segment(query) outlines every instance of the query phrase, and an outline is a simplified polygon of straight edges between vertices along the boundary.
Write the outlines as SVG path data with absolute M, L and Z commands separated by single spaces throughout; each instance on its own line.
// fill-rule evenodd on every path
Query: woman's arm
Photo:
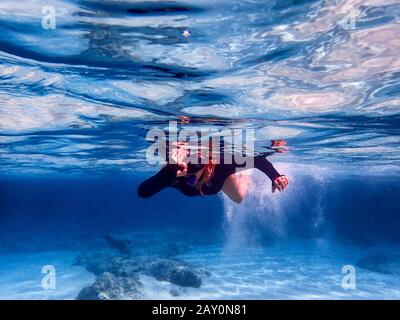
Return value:
M 280 191 L 284 191 L 284 190 L 288 184 L 288 179 L 285 175 L 280 175 L 276 169 L 273 166 L 265 157 L 261 156 L 256 156 L 254 159 L 254 167 L 261 171 L 269 177 L 272 182 L 272 192 L 275 192 L 277 188 Z
M 254 167 L 261 171 L 266 175 L 267 175 L 272 182 L 272 191 L 273 193 L 277 188 L 280 192 L 284 190 L 288 184 L 288 179 L 285 175 L 280 175 L 279 173 L 273 166 L 265 157 L 264 154 L 260 155 L 254 156 Z M 236 168 L 245 168 L 246 163 L 242 164 L 237 164 L 235 161 L 235 157 L 233 157 L 233 171 Z M 230 172 L 231 175 L 233 172 Z
M 155 175 L 141 183 L 138 188 L 137 192 L 140 197 L 144 198 L 148 198 L 152 196 L 167 187 L 171 186 L 177 176 L 177 172 L 182 168 L 177 164 L 169 164 L 164 167 Z
M 254 167 L 261 171 L 270 178 L 271 181 L 273 181 L 277 178 L 281 176 L 278 172 L 273 166 L 271 162 L 268 161 L 265 157 L 261 156 L 255 156 L 254 159 Z

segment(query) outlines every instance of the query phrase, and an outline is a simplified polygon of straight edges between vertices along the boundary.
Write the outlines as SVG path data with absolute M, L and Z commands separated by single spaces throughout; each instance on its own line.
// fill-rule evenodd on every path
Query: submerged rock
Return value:
M 139 257 L 129 258 L 118 257 L 110 260 L 107 265 L 108 269 L 106 270 L 118 276 L 123 277 L 134 277 L 139 273 L 143 273 L 146 269 L 146 264 L 148 260 L 147 258 L 143 258 Z
M 127 239 L 119 239 L 110 235 L 106 235 L 105 238 L 108 244 L 111 248 L 116 250 L 122 254 L 125 255 L 131 255 L 133 251 L 133 243 L 131 240 Z
M 371 253 L 359 259 L 356 264 L 358 267 L 366 269 L 371 271 L 378 272 L 384 274 L 388 274 L 400 276 L 400 254 L 392 253 L 383 251 L 379 252 Z
M 172 296 L 176 297 L 180 295 L 180 293 L 177 289 L 173 288 L 172 289 L 171 288 L 169 292 Z
M 181 267 L 170 271 L 169 281 L 174 284 L 181 286 L 193 287 L 198 288 L 200 287 L 202 283 L 202 279 L 196 271 L 186 267 Z
M 142 298 L 143 296 L 140 290 L 142 285 L 137 277 L 123 278 L 117 277 L 111 273 L 106 272 L 97 277 L 95 282 L 91 285 L 82 289 L 79 294 L 77 298 L 79 300 L 134 300 Z
M 202 281 L 202 276 L 209 276 L 209 273 L 203 269 L 192 265 L 188 263 L 179 260 L 165 259 L 159 259 L 159 260 L 151 262 L 148 264 L 146 273 L 160 281 L 167 281 L 173 284 L 184 287 L 191 287 L 200 288 Z
M 105 272 L 110 270 L 114 259 L 117 259 L 121 256 L 117 256 L 107 251 L 103 252 L 94 252 L 82 253 L 76 258 L 75 263 L 77 265 L 85 266 L 88 271 L 94 273 L 95 275 L 99 275 Z
M 85 266 L 88 271 L 98 276 L 92 285 L 84 288 L 80 293 L 77 299 L 138 299 L 142 296 L 139 289 L 142 285 L 138 279 L 139 275 L 148 275 L 160 281 L 166 281 L 179 287 L 171 292 L 174 296 L 179 294 L 179 288 L 191 287 L 198 288 L 201 286 L 203 278 L 211 274 L 203 268 L 178 259 L 170 258 L 190 248 L 186 245 L 178 243 L 156 243 L 151 239 L 137 239 L 134 241 L 123 239 L 118 239 L 107 235 L 106 239 L 109 248 L 99 251 L 83 253 L 76 258 L 75 264 Z M 146 245 L 137 245 L 140 241 L 144 242 Z

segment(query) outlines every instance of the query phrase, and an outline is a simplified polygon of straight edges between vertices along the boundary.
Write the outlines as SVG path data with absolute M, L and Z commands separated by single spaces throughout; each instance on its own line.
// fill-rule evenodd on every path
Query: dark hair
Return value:
M 189 163 L 187 167 L 187 171 L 189 174 L 193 174 L 199 171 L 204 168 L 204 164 L 193 164 Z

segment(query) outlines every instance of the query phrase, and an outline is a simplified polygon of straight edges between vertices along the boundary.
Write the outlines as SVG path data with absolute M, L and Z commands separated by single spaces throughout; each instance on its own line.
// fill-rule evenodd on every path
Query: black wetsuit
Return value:
M 167 187 L 172 187 L 177 189 L 187 196 L 212 195 L 217 194 L 222 188 L 225 181 L 228 177 L 236 172 L 236 168 L 243 168 L 246 164 L 238 165 L 232 160 L 233 164 L 225 164 L 221 161 L 223 163 L 215 165 L 214 173 L 208 185 L 204 184 L 201 187 L 201 191 L 193 185 L 189 183 L 188 177 L 176 177 L 177 171 L 183 169 L 177 164 L 169 164 L 164 167 L 155 175 L 140 184 L 138 188 L 138 194 L 140 197 L 147 198 L 152 196 Z M 272 181 L 281 176 L 272 165 L 265 157 L 264 155 L 254 157 L 254 167 L 258 169 L 268 176 Z

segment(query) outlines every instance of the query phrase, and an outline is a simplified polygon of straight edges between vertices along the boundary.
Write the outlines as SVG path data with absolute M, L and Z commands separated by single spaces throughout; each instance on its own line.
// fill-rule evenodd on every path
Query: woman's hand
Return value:
M 180 177 L 182 177 L 186 175 L 187 173 L 187 164 L 185 162 L 181 162 L 177 164 L 181 167 L 181 169 L 177 171 L 177 175 L 175 176 Z
M 281 193 L 286 188 L 289 182 L 287 177 L 285 176 L 281 176 L 277 178 L 273 181 L 272 188 L 272 192 L 273 194 L 276 190 L 277 188 Z
M 178 142 L 174 144 L 174 148 L 173 148 L 171 157 L 175 162 L 175 163 L 179 165 L 181 169 L 177 171 L 176 177 L 181 177 L 186 175 L 187 173 L 187 164 L 185 161 L 187 156 L 188 158 L 189 154 L 189 150 L 187 147 L 187 143 L 185 142 Z

